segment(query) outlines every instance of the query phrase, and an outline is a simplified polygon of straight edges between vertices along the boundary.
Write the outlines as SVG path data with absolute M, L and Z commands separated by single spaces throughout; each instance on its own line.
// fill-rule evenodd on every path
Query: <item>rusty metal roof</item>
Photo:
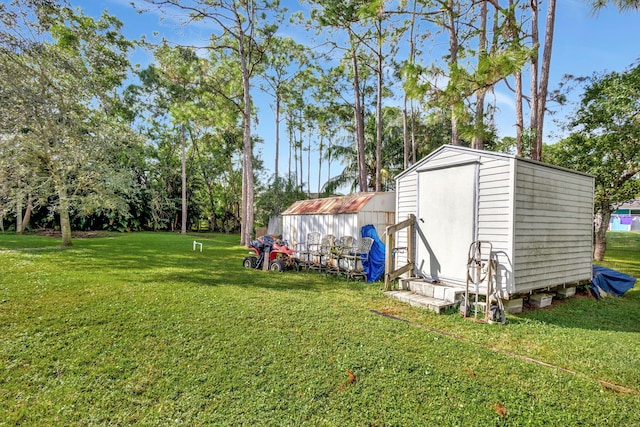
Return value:
M 356 193 L 344 196 L 340 196 L 325 198 L 305 200 L 295 202 L 281 214 L 284 215 L 327 214 L 325 215 L 338 214 L 357 213 L 376 195 L 382 193 L 368 192 L 366 193 Z

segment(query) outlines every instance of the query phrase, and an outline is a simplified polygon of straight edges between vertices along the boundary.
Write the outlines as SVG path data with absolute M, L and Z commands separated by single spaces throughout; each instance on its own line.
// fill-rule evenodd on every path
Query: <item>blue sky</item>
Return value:
M 640 57 L 640 12 L 631 11 L 622 13 L 611 7 L 606 8 L 595 14 L 591 12 L 588 0 L 558 0 L 554 42 L 552 60 L 550 90 L 555 89 L 565 73 L 580 76 L 590 75 L 595 72 L 621 71 L 638 61 Z M 209 29 L 202 22 L 185 28 L 169 17 L 162 19 L 159 14 L 153 13 L 140 15 L 130 6 L 131 0 L 70 0 L 72 5 L 82 8 L 87 14 L 96 16 L 106 9 L 124 23 L 124 32 L 127 37 L 135 39 L 143 35 L 152 40 L 158 40 L 154 33 L 171 41 L 191 45 L 206 45 Z M 267 98 L 257 96 L 259 120 L 256 131 L 265 141 L 262 152 L 266 167 L 273 169 L 274 150 L 273 146 L 274 136 L 273 115 Z M 494 94 L 499 110 L 496 121 L 501 136 L 515 136 L 513 96 L 503 88 L 497 88 Z M 288 161 L 286 139 L 282 134 L 280 170 L 286 171 Z M 548 117 L 545 126 L 548 141 L 553 143 L 559 131 Z M 144 52 L 136 52 L 131 62 L 146 65 L 152 57 Z M 311 191 L 317 191 L 317 170 L 318 160 L 313 160 L 311 174 Z M 558 115 L 571 114 L 571 107 L 565 107 Z M 544 12 L 541 16 L 541 25 L 544 25 Z M 331 172 L 337 171 L 338 167 L 334 165 Z M 297 2 L 286 2 L 298 7 Z

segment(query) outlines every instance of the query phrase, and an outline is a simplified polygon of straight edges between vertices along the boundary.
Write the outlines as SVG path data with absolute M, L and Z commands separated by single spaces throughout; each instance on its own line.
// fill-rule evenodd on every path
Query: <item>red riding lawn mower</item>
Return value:
M 250 242 L 248 246 L 251 255 L 247 256 L 243 259 L 243 264 L 244 268 L 263 269 L 265 258 L 265 253 L 269 252 L 268 267 L 270 271 L 282 272 L 286 269 L 292 269 L 299 270 L 298 260 L 293 254 L 294 251 L 288 247 L 288 243 L 270 235 L 264 235 Z

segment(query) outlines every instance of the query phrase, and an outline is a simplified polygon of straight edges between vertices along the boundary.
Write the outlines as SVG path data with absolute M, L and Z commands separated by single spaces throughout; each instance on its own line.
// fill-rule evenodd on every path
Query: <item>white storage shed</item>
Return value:
M 395 222 L 395 193 L 391 192 L 378 193 L 374 192 L 357 193 L 349 195 L 299 201 L 294 203 L 282 213 L 282 230 L 283 238 L 292 244 L 306 241 L 307 233 L 316 231 L 324 235 L 332 234 L 337 238 L 344 236 L 352 236 L 360 239 L 360 231 L 363 226 L 373 224 L 380 237 L 387 227 Z
M 403 222 L 411 213 L 416 216 L 415 261 L 413 276 L 454 285 L 465 285 L 469 246 L 474 240 L 491 241 L 497 263 L 496 284 L 504 298 L 512 295 L 591 279 L 592 271 L 593 213 L 594 180 L 592 176 L 511 155 L 478 150 L 457 146 L 446 145 L 441 147 L 396 177 L 396 219 Z M 396 235 L 396 247 L 407 246 L 406 229 Z M 406 255 L 397 253 L 398 264 L 406 262 Z

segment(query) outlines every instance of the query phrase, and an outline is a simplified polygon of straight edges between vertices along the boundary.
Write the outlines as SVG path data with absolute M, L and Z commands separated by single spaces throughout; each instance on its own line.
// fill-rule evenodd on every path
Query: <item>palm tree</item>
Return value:
M 403 121 L 402 112 L 397 108 L 383 108 L 383 120 L 386 124 L 382 137 L 380 167 L 380 191 L 388 191 L 394 187 L 394 177 L 404 169 L 404 152 Z M 334 144 L 327 150 L 326 155 L 334 159 L 340 159 L 345 166 L 339 174 L 330 178 L 323 188 L 324 193 L 334 193 L 337 189 L 348 186 L 350 192 L 356 191 L 359 187 L 358 158 L 355 144 L 349 138 L 345 139 Z M 365 147 L 364 166 L 367 178 L 367 189 L 373 192 L 376 188 L 377 155 L 376 157 L 377 133 L 375 120 L 371 118 L 365 121 Z
M 621 11 L 624 11 L 632 9 L 640 10 L 640 0 L 591 0 L 594 11 L 596 11 L 604 7 L 608 4 L 611 3 Z

